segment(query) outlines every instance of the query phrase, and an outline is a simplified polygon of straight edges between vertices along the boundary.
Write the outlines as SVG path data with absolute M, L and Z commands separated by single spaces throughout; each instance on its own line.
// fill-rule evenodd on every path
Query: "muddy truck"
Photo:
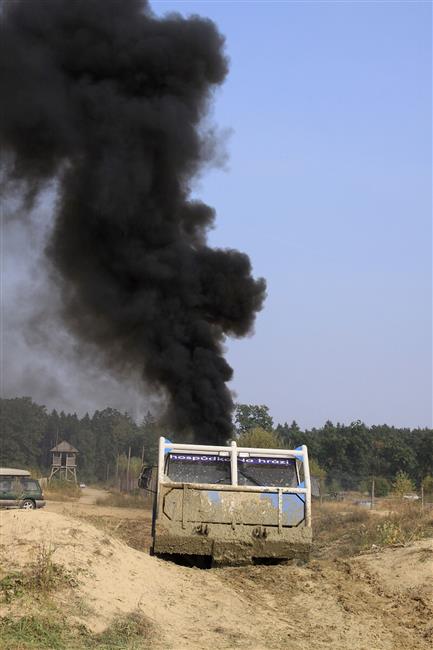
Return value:
M 143 467 L 139 479 L 139 486 L 153 494 L 152 553 L 159 556 L 208 562 L 209 566 L 249 564 L 259 562 L 308 558 L 312 541 L 311 514 L 311 491 L 307 447 L 303 446 L 292 450 L 238 447 L 235 441 L 229 446 L 214 446 L 173 443 L 162 437 L 159 442 L 158 467 Z

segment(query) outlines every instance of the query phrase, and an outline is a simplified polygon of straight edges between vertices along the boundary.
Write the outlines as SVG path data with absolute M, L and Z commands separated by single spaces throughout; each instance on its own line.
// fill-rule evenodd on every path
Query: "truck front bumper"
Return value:
M 179 526 L 167 528 L 161 524 L 156 523 L 153 548 L 154 554 L 211 556 L 214 563 L 238 565 L 251 563 L 256 559 L 274 559 L 289 560 L 293 559 L 308 560 L 312 542 L 312 528 L 301 526 L 292 528 L 288 527 L 279 531 L 273 527 L 254 526 L 238 524 L 234 526 L 222 524 L 202 524 L 195 526 L 190 524 L 183 528 Z

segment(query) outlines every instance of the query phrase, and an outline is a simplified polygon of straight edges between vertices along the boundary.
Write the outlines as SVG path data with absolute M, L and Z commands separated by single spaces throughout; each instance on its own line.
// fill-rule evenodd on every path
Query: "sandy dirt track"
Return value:
M 77 503 L 83 505 L 95 505 L 97 500 L 107 498 L 109 495 L 109 491 L 103 490 L 96 488 L 87 487 L 82 489 L 82 493 Z
M 5 511 L 0 513 L 0 559 L 2 566 L 19 568 L 29 562 L 42 543 L 54 548 L 53 560 L 74 572 L 79 585 L 62 597 L 70 604 L 75 600 L 86 604 L 85 612 L 70 606 L 72 618 L 98 631 L 108 625 L 115 615 L 140 610 L 149 620 L 154 628 L 153 647 L 175 650 L 209 648 L 289 649 L 380 650 L 425 650 L 433 645 L 433 539 L 419 542 L 409 547 L 395 548 L 343 561 L 314 561 L 304 568 L 284 565 L 217 569 L 205 571 L 177 566 L 133 549 L 89 524 L 67 515 L 47 511 Z M 8 613 L 7 607 L 3 606 L 2 616 Z
M 111 495 L 108 491 L 97 488 L 84 488 L 80 497 L 78 500 L 64 501 L 55 501 L 47 500 L 45 511 L 53 512 L 67 516 L 78 517 L 94 516 L 99 517 L 109 517 L 127 519 L 143 519 L 147 521 L 151 519 L 151 509 L 137 508 L 123 508 L 97 505 L 95 501 L 104 500 Z

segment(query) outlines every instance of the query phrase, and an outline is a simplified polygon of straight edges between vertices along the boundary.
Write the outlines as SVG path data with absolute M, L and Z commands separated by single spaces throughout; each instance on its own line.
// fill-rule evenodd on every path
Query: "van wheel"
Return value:
M 22 509 L 26 509 L 28 510 L 35 509 L 35 503 L 33 500 L 29 499 L 25 499 L 22 501 L 21 508 Z

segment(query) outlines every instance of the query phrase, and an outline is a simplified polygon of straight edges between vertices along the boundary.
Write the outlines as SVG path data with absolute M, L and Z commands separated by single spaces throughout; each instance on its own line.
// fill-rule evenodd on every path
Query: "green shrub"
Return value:
M 375 497 L 383 497 L 387 496 L 390 492 L 392 487 L 390 481 L 383 477 L 374 477 Z M 373 477 L 371 477 L 361 482 L 360 487 L 361 492 L 371 494 Z
M 397 544 L 403 544 L 405 540 L 405 536 L 402 530 L 399 522 L 390 520 L 385 520 L 385 521 L 377 525 L 376 530 L 377 537 L 376 538 L 376 543 L 381 546 L 385 546 Z
M 376 478 L 375 479 L 375 496 L 380 497 L 384 497 L 388 495 L 391 489 L 391 485 L 390 483 L 386 478 L 382 477 L 378 477 Z
M 406 494 L 414 491 L 415 487 L 413 482 L 410 478 L 408 474 L 400 470 L 396 475 L 395 479 L 392 485 L 394 494 L 401 497 Z
M 433 494 L 433 476 L 428 475 L 430 476 L 427 476 L 423 479 L 422 484 L 424 491 L 427 494 Z
M 327 475 L 326 470 L 324 470 L 314 458 L 309 458 L 309 462 L 310 472 L 311 476 L 313 476 L 319 479 L 323 482 L 326 478 Z
M 271 448 L 274 449 L 281 448 L 281 443 L 276 433 L 264 429 L 259 427 L 255 427 L 243 432 L 239 437 L 237 441 L 238 446 L 246 447 Z

